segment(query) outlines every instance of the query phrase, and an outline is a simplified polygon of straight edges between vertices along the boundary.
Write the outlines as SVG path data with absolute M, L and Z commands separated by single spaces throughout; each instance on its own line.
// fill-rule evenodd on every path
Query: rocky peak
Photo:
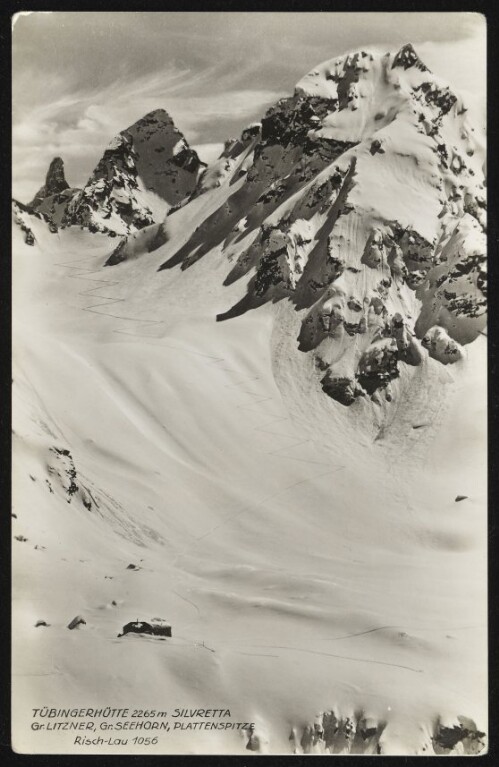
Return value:
M 48 197 L 59 194 L 70 187 L 65 178 L 64 169 L 64 163 L 61 157 L 55 157 L 51 162 L 46 175 L 45 184 L 42 186 L 28 206 L 34 210 Z
M 217 184 L 227 187 L 226 199 L 160 268 L 189 267 L 217 245 L 225 249 L 232 265 L 224 283 L 229 285 L 246 277 L 246 295 L 217 318 L 227 320 L 267 303 L 285 300 L 302 313 L 296 338 L 299 351 L 312 355 L 316 372 L 325 393 L 346 406 L 367 397 L 378 407 L 396 397 L 398 379 L 429 356 L 437 363 L 450 364 L 462 358 L 461 346 L 474 340 L 486 323 L 485 206 L 482 147 L 460 98 L 421 62 L 411 44 L 394 54 L 354 52 L 322 64 L 300 80 L 292 96 L 280 100 L 268 110 L 250 140 L 231 143 L 217 162 Z
M 179 133 L 179 132 L 175 125 L 173 120 L 166 110 L 159 108 L 154 110 L 153 110 L 137 120 L 137 121 L 126 129 L 126 132 L 133 134 L 137 134 L 144 132 L 151 134 L 159 130 L 169 129 Z
M 401 48 L 395 56 L 392 64 L 392 68 L 401 67 L 405 70 L 409 69 L 411 67 L 415 67 L 423 72 L 430 72 L 430 71 L 418 56 L 412 44 L 408 43 Z
M 50 164 L 46 177 L 45 186 L 49 194 L 55 194 L 62 191 L 70 187 L 65 178 L 64 169 L 64 163 L 61 157 L 55 157 Z
M 162 220 L 170 208 L 179 205 L 192 194 L 196 187 L 201 169 L 204 165 L 164 109 L 157 109 L 150 112 L 117 135 L 110 143 L 86 185 L 68 206 L 65 224 L 77 224 L 98 231 L 108 231 L 125 234 Z

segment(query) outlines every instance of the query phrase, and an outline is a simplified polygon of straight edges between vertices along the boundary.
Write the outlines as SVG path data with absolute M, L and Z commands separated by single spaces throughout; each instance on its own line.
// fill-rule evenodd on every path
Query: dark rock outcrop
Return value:
M 64 164 L 62 158 L 56 156 L 51 162 L 46 177 L 45 184 L 39 190 L 33 199 L 27 206 L 35 211 L 45 199 L 54 195 L 57 195 L 70 188 L 66 180 L 64 170 Z
M 123 631 L 116 636 L 121 637 L 129 633 L 138 634 L 143 634 L 164 637 L 172 637 L 172 626 L 162 619 L 152 619 L 149 621 L 138 621 L 130 622 L 124 625 L 122 630 Z
M 474 721 L 466 717 L 458 716 L 455 724 L 451 726 L 438 722 L 433 739 L 433 747 L 436 754 L 441 755 L 449 754 L 456 751 L 456 747 L 460 746 L 461 753 L 471 755 L 479 754 L 485 747 L 485 733 L 480 731 L 477 727 Z
M 119 234 L 127 234 L 162 220 L 171 207 L 179 205 L 193 193 L 204 165 L 190 147 L 166 111 L 159 109 L 146 115 L 131 126 L 117 135 L 105 152 L 84 188 L 73 197 L 66 209 L 63 224 L 87 227 L 92 231 L 108 232 L 113 231 Z

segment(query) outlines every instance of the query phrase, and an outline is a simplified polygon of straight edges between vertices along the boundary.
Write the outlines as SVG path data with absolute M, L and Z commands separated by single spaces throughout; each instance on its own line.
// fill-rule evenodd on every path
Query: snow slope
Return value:
M 259 257 L 235 279 L 232 273 L 264 224 L 277 248 L 284 210 L 304 210 L 312 189 L 329 184 L 322 211 L 299 216 L 297 232 L 315 239 L 352 167 L 344 134 L 300 164 L 303 147 L 280 142 L 266 146 L 259 130 L 246 136 L 238 158 L 223 174 L 220 163 L 205 174 L 203 192 L 165 218 L 157 250 L 149 247 L 154 228 L 129 243 L 126 258 L 103 270 L 114 248 L 107 237 L 71 228 L 50 235 L 42 221 L 33 219 L 35 245 L 27 248 L 19 231 L 14 232 L 14 576 L 13 741 L 19 751 L 90 753 L 314 753 L 457 754 L 484 751 L 487 731 L 486 623 L 485 342 L 477 324 L 437 305 L 438 278 L 454 279 L 456 255 L 471 250 L 476 218 L 459 207 L 439 253 L 447 248 L 449 269 L 431 274 L 423 295 L 400 282 L 401 297 L 381 296 L 386 311 L 411 323 L 422 358 L 416 366 L 399 359 L 391 397 L 358 397 L 349 407 L 325 394 L 313 350 L 301 354 L 303 323 L 312 307 L 295 299 L 301 280 L 294 251 L 289 251 L 286 295 L 251 303 L 251 311 L 229 311 L 254 293 Z M 361 183 L 348 190 L 352 221 L 337 236 L 351 236 L 346 265 L 363 271 L 341 291 L 358 302 L 381 280 L 382 267 L 361 262 L 375 220 L 382 239 L 389 235 L 383 205 L 399 204 L 391 218 L 430 243 L 440 225 L 437 190 L 423 213 L 410 200 L 419 183 L 428 191 L 427 173 L 405 173 L 413 160 L 391 159 L 388 175 L 406 174 L 407 206 L 374 188 L 366 211 L 372 138 L 363 121 L 353 142 Z M 230 708 L 230 722 L 255 724 L 254 729 L 159 731 L 157 745 L 132 744 L 132 737 L 150 732 L 115 732 L 127 745 L 78 745 L 74 732 L 31 731 L 33 707 Z M 118 635 L 126 622 L 160 617 L 172 624 L 172 639 Z M 297 89 L 334 89 L 327 98 L 347 99 L 350 89 L 322 76 L 322 68 Z M 285 167 L 295 176 L 273 202 L 255 200 L 286 174 Z M 446 364 L 446 347 L 432 323 L 460 345 L 454 364 Z M 416 251 L 400 234 L 405 265 Z M 75 631 L 65 627 L 78 614 L 87 621 Z M 399 323 L 390 323 L 394 341 L 404 336 Z M 357 375 L 360 348 L 347 373 Z M 159 269 L 164 263 L 187 265 L 189 269 Z M 324 339 L 337 354 L 338 337 Z M 347 160 L 330 159 L 340 148 Z M 382 62 L 371 77 L 382 79 Z M 429 75 L 416 66 L 414 77 Z

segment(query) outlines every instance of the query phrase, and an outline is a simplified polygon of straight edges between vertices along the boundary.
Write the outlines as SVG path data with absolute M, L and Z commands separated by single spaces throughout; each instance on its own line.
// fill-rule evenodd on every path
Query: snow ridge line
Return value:
M 229 523 L 242 514 L 247 513 L 293 488 L 317 478 L 335 473 L 346 467 L 333 465 L 329 463 L 296 457 L 285 453 L 305 444 L 312 443 L 310 439 L 297 439 L 288 434 L 269 430 L 267 427 L 283 421 L 289 421 L 288 416 L 274 415 L 261 426 L 253 426 L 254 430 L 293 441 L 292 444 L 268 451 L 267 454 L 292 460 L 324 467 L 328 469 L 296 481 L 259 500 L 256 505 L 252 503 L 231 514 L 197 538 L 190 542 L 189 549 L 198 542 L 211 535 L 224 525 Z M 72 279 L 76 279 L 98 283 L 97 287 L 78 292 L 78 295 L 103 299 L 102 302 L 81 308 L 81 310 L 115 318 L 119 320 L 137 322 L 148 327 L 165 324 L 163 320 L 153 320 L 117 315 L 107 311 L 97 311 L 102 307 L 108 307 L 114 304 L 125 302 L 126 298 L 117 298 L 113 296 L 99 295 L 95 293 L 106 285 L 115 286 L 120 284 L 120 280 L 107 280 L 91 278 L 87 275 L 99 274 L 101 270 L 78 265 L 73 260 L 53 264 L 77 272 L 69 275 Z M 209 359 L 208 365 L 220 365 L 226 362 L 225 358 L 163 343 L 163 345 L 181 352 L 203 357 Z M 241 391 L 248 396 L 260 398 L 255 401 L 242 405 L 236 405 L 237 408 L 252 411 L 261 415 L 261 408 L 255 406 L 267 401 L 275 401 L 272 397 L 263 397 L 255 392 Z M 240 381 L 223 385 L 227 387 L 245 386 L 251 381 L 259 380 L 260 376 L 249 376 Z M 113 329 L 114 333 L 136 336 L 151 337 L 139 333 Z M 229 367 L 219 368 L 227 372 L 240 375 L 241 371 Z M 175 556 L 173 563 L 186 553 L 187 549 Z M 90 255 L 84 262 L 96 257 Z

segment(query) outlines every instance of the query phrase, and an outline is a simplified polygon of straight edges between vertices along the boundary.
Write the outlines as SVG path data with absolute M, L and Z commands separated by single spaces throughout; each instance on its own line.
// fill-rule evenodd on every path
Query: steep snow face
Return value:
M 419 366 L 429 354 L 442 363 L 442 354 L 436 351 L 433 328 L 442 327 L 454 352 L 445 355 L 445 364 L 461 357 L 460 345 L 473 341 L 486 323 L 485 218 L 484 147 L 461 99 L 423 64 L 409 44 L 392 56 L 359 51 L 320 65 L 299 82 L 292 97 L 283 99 L 268 111 L 260 124 L 227 146 L 220 159 L 203 175 L 202 190 L 224 185 L 230 191 L 222 205 L 207 217 L 183 246 L 161 266 L 166 269 L 181 263 L 183 270 L 220 244 L 233 264 L 226 285 L 251 274 L 246 296 L 218 319 L 228 319 L 267 302 L 289 299 L 301 314 L 298 348 L 312 356 L 325 393 L 347 406 L 361 397 L 391 401 L 402 366 Z
M 87 227 L 92 231 L 112 231 L 119 234 L 128 234 L 156 222 L 160 222 L 171 207 L 179 204 L 193 193 L 203 166 L 194 150 L 190 149 L 185 139 L 164 110 L 157 110 L 150 113 L 119 134 L 110 144 L 86 185 L 69 203 L 63 221 L 64 225 L 78 224 Z

